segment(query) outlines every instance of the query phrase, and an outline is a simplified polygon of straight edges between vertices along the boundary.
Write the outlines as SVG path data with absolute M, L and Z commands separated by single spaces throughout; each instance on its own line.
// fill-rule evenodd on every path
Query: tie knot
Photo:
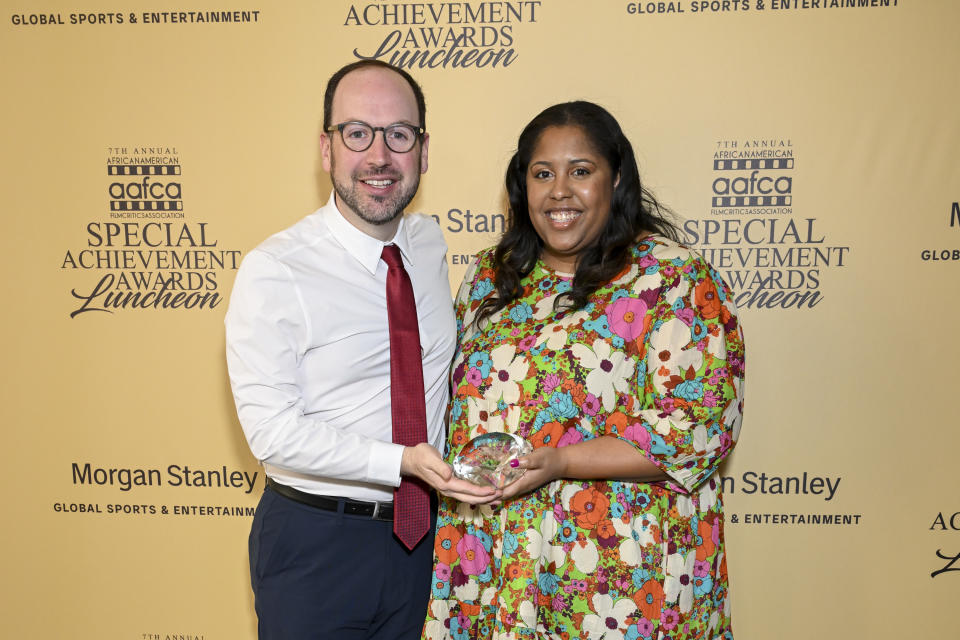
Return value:
M 400 250 L 396 245 L 385 245 L 383 248 L 381 257 L 388 266 L 390 268 L 398 267 L 403 268 L 403 265 Z

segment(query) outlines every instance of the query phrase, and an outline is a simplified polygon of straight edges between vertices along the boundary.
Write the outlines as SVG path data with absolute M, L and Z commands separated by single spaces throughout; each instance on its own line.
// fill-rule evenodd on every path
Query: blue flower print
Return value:
M 685 400 L 693 402 L 702 398 L 704 393 L 703 384 L 700 380 L 686 380 L 676 386 L 673 391 L 674 395 L 681 397 Z
M 509 314 L 510 318 L 515 322 L 523 322 L 532 317 L 533 313 L 532 308 L 529 304 L 525 303 L 516 305 L 510 309 Z
M 685 307 L 685 303 L 683 297 L 678 297 L 671 306 L 671 308 L 675 313 L 681 310 Z
M 470 297 L 474 300 L 481 300 L 491 293 L 494 289 L 494 286 L 489 278 L 485 278 L 478 281 L 474 287 Z
M 594 331 L 604 338 L 611 338 L 612 334 L 609 328 L 609 322 L 607 317 L 605 314 L 598 317 L 594 320 L 588 320 L 583 323 L 583 328 L 590 331 Z
M 558 585 L 558 578 L 553 574 L 544 572 L 540 575 L 538 581 L 538 587 L 541 593 L 551 595 L 557 591 Z
M 577 538 L 577 527 L 569 520 L 564 520 L 559 527 L 558 536 L 561 541 L 566 543 L 575 541 Z
M 450 635 L 453 640 L 469 640 L 469 630 L 461 627 L 460 624 L 460 620 L 459 616 L 452 616 L 450 619 Z
M 613 336 L 611 340 L 613 347 L 619 350 L 623 348 L 624 344 L 624 339 L 619 336 Z
M 726 297 L 722 283 L 723 283 L 723 280 L 719 273 L 715 269 L 711 267 L 709 271 L 711 277 L 714 282 L 716 290 L 722 303 L 726 301 Z
M 560 294 L 570 291 L 572 289 L 572 285 L 571 281 L 567 280 L 562 280 L 556 284 L 556 289 L 557 293 Z
M 451 585 L 449 581 L 445 582 L 442 582 L 435 578 L 432 587 L 432 593 L 435 598 L 445 599 L 449 597 Z
M 475 531 L 475 536 L 479 539 L 485 550 L 489 553 L 492 548 L 492 540 L 491 536 L 482 530 Z
M 554 414 L 549 410 L 545 409 L 538 412 L 535 419 L 533 427 L 534 427 L 534 430 L 539 430 L 545 423 L 554 421 Z
M 632 581 L 635 588 L 639 589 L 652 577 L 652 573 L 650 570 L 640 567 L 633 570 L 632 575 Z
M 516 534 L 508 531 L 503 534 L 503 543 L 504 555 L 509 556 L 516 552 L 519 547 L 519 541 Z
M 640 492 L 634 497 L 633 504 L 640 508 L 641 511 L 646 510 L 647 505 L 651 502 L 650 496 L 645 492 Z
M 624 297 L 629 297 L 630 293 L 629 291 L 622 289 L 617 289 L 612 295 L 610 300 L 611 304 L 617 300 Z
M 645 271 L 645 275 L 651 275 L 656 274 L 659 270 L 661 265 L 657 264 L 653 264 L 653 265 L 648 266 Z
M 563 392 L 555 391 L 551 396 L 549 402 L 552 413 L 556 416 L 567 418 L 573 418 L 578 414 L 578 410 L 569 392 Z
M 480 371 L 482 378 L 486 379 L 490 374 L 490 369 L 492 365 L 492 362 L 489 356 L 486 352 L 479 351 L 472 354 L 469 359 L 469 366 L 476 368 Z
M 691 327 L 691 335 L 693 341 L 698 341 L 706 337 L 708 332 L 706 326 L 700 318 L 694 317 Z
M 713 586 L 712 579 L 709 575 L 706 576 L 696 577 L 693 582 L 693 589 L 695 596 L 700 597 L 710 592 Z
M 489 583 L 492 579 L 492 567 L 489 563 L 481 574 L 477 575 L 477 580 L 482 583 Z
M 451 404 L 450 414 L 450 418 L 451 422 L 456 422 L 461 417 L 463 410 L 462 401 L 455 399 Z
M 655 455 L 664 454 L 669 457 L 676 455 L 676 448 L 671 445 L 667 445 L 662 436 L 658 434 L 654 434 L 651 441 L 651 453 Z
M 553 286 L 553 282 L 550 278 L 546 278 L 538 283 L 538 288 L 543 291 L 547 291 Z

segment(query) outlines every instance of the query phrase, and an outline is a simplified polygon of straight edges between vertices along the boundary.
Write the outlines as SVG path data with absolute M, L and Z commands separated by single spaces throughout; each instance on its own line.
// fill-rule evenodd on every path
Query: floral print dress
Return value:
M 744 366 L 742 333 L 728 287 L 700 255 L 668 239 L 651 235 L 633 247 L 631 264 L 578 311 L 553 310 L 556 296 L 571 288 L 571 278 L 539 263 L 523 281 L 523 295 L 478 328 L 473 321 L 479 304 L 493 292 L 492 250 L 482 251 L 466 275 L 456 300 L 459 348 L 453 364 L 448 462 L 472 436 L 501 430 L 521 435 L 537 447 L 562 447 L 600 436 L 628 441 L 670 476 L 670 481 L 654 484 L 611 481 L 557 480 L 497 507 L 476 507 L 443 497 L 438 517 L 432 594 L 423 636 L 430 639 L 587 638 L 591 639 L 732 638 L 720 486 L 714 472 L 736 443 L 741 420 Z

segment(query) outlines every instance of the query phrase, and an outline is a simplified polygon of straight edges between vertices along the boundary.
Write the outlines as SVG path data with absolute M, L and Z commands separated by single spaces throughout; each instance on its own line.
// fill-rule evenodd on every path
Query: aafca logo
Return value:
M 132 148 L 132 153 L 125 147 L 111 148 L 107 161 L 107 173 L 111 180 L 108 187 L 110 215 L 114 218 L 183 218 L 182 186 L 180 181 L 181 167 L 175 147 L 152 147 Z
M 793 204 L 793 173 L 795 162 L 793 146 L 790 139 L 719 140 L 713 156 L 714 178 L 712 184 L 711 215 L 748 214 L 791 214 Z

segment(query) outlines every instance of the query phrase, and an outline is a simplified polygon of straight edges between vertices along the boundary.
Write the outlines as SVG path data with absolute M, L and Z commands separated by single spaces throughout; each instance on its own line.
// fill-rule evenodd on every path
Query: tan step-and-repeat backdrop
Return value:
M 687 242 L 699 248 L 736 290 L 748 340 L 748 391 L 742 440 L 724 472 L 735 627 L 739 639 L 956 637 L 960 573 L 958 298 L 960 290 L 960 5 L 951 0 L 393 1 L 306 0 L 259 4 L 248 1 L 4 2 L 2 14 L 2 296 L 3 572 L 0 625 L 6 638 L 232 640 L 256 637 L 247 572 L 246 535 L 264 479 L 238 427 L 225 370 L 222 321 L 237 266 L 253 245 L 320 206 L 329 190 L 317 146 L 324 81 L 340 65 L 363 56 L 410 68 L 427 92 L 431 166 L 411 209 L 435 216 L 449 241 L 452 286 L 475 251 L 494 242 L 504 223 L 502 172 L 522 126 L 544 106 L 578 97 L 597 101 L 617 115 L 636 147 L 647 184 L 682 217 Z

